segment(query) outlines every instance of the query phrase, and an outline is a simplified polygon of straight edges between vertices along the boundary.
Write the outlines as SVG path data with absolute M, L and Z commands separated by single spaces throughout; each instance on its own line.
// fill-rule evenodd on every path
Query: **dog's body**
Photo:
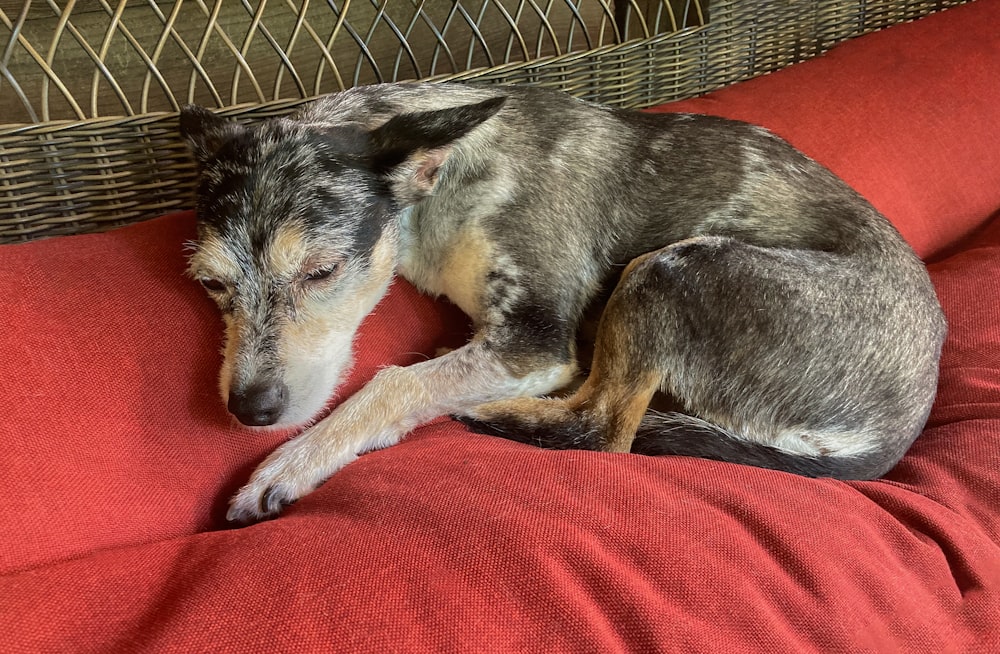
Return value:
M 220 386 L 232 412 L 246 424 L 306 424 L 320 412 L 349 365 L 352 336 L 397 272 L 428 293 L 446 295 L 473 319 L 476 333 L 468 345 L 430 361 L 382 370 L 366 387 L 268 458 L 233 500 L 229 518 L 245 520 L 273 515 L 365 451 L 392 445 L 417 424 L 450 413 L 503 436 L 547 446 L 702 456 L 817 476 L 870 479 L 890 470 L 921 431 L 934 398 L 944 321 L 924 267 L 886 219 L 834 175 L 764 129 L 716 118 L 617 111 L 536 89 L 398 83 L 358 88 L 318 100 L 297 116 L 247 130 L 197 108 L 185 108 L 181 126 L 201 164 L 199 243 L 190 268 L 224 309 L 228 332 Z M 576 338 L 586 309 L 603 307 L 589 378 L 566 399 L 536 398 L 570 384 L 577 372 Z M 647 409 L 656 390 L 671 396 L 680 411 L 658 414 Z

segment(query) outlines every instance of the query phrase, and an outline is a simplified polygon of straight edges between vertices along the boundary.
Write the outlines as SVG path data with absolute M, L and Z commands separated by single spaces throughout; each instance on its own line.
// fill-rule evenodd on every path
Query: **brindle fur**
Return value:
M 451 413 L 484 431 L 548 447 L 699 456 L 817 476 L 876 478 L 895 465 L 922 429 L 935 394 L 944 321 L 924 266 L 884 217 L 832 173 L 763 128 L 717 118 L 684 114 L 654 115 L 615 110 L 534 88 L 392 83 L 358 88 L 319 99 L 295 117 L 243 128 L 196 106 L 183 109 L 180 126 L 200 164 L 199 238 L 189 267 L 221 307 L 227 326 L 221 392 L 232 413 L 246 424 L 309 427 L 266 459 L 231 502 L 230 519 L 246 521 L 274 515 L 365 451 L 394 444 L 413 427 Z M 474 319 L 475 335 L 467 345 L 428 362 L 381 370 L 368 385 L 313 425 L 350 365 L 353 334 L 398 273 L 428 293 L 446 295 Z M 569 384 L 578 372 L 576 338 L 585 310 L 604 302 L 589 378 L 566 398 L 539 398 Z M 648 408 L 657 391 L 669 394 L 679 410 L 662 413 Z

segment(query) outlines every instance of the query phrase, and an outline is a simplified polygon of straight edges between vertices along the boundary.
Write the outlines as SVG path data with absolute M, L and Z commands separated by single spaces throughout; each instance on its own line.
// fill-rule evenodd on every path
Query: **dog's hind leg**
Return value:
M 458 419 L 477 432 L 498 436 L 550 449 L 584 449 L 614 452 L 629 452 L 634 438 L 658 383 L 655 376 L 629 382 L 598 377 L 594 372 L 574 395 L 568 398 L 519 398 L 488 403 L 477 407 Z
M 602 316 L 591 374 L 578 393 L 565 400 L 546 399 L 493 402 L 470 411 L 474 429 L 549 448 L 567 448 L 694 456 L 793 472 L 802 475 L 850 479 L 879 477 L 897 461 L 923 421 L 933 390 L 924 371 L 909 372 L 912 358 L 923 353 L 925 336 L 918 331 L 903 339 L 898 332 L 914 320 L 905 302 L 894 299 L 891 279 L 880 265 L 851 254 L 760 247 L 723 237 L 696 237 L 639 257 L 627 267 Z M 684 412 L 659 414 L 646 409 L 657 386 L 678 401 Z
M 601 317 L 596 338 L 590 375 L 576 393 L 567 398 L 522 398 L 493 402 L 478 406 L 460 419 L 474 430 L 552 449 L 585 449 L 618 452 L 629 452 L 636 433 L 654 394 L 663 382 L 664 373 L 658 364 L 659 357 L 651 349 L 662 350 L 664 345 L 660 343 L 663 327 L 657 316 L 659 312 L 650 306 L 650 284 L 657 284 L 641 264 L 659 253 L 652 253 L 638 258 L 627 266 Z

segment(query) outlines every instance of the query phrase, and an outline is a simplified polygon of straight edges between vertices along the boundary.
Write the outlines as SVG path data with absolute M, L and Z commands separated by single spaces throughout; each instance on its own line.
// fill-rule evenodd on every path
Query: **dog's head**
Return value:
M 313 126 L 281 118 L 252 127 L 238 125 L 197 106 L 184 107 L 180 117 L 181 130 L 200 166 L 197 208 L 200 229 L 188 269 L 221 308 L 227 329 L 219 389 L 231 413 L 245 425 L 304 425 L 322 409 L 350 366 L 353 336 L 363 319 L 384 295 L 394 273 L 400 244 L 400 214 L 431 193 L 456 141 L 495 113 L 504 101 L 499 98 L 451 109 L 399 115 L 371 131 L 357 125 Z

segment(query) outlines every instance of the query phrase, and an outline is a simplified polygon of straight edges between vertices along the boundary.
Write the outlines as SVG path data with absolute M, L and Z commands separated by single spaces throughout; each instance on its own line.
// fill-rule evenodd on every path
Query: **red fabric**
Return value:
M 0 441 L 3 445 L 0 503 L 0 649 L 13 652 L 132 651 L 383 651 L 986 652 L 1000 651 L 1000 273 L 1000 218 L 931 270 L 950 323 L 938 399 L 926 433 L 885 481 L 842 483 L 692 459 L 546 451 L 466 432 L 446 419 L 420 429 L 398 446 L 363 456 L 276 520 L 240 529 L 227 529 L 221 513 L 227 497 L 283 435 L 248 431 L 230 424 L 216 390 L 221 320 L 195 283 L 183 278 L 183 242 L 194 234 L 191 214 L 180 214 L 105 234 L 0 247 Z M 874 143 L 866 125 L 832 127 L 842 114 L 800 126 L 778 110 L 796 94 L 786 88 L 783 102 L 762 120 L 861 187 L 869 179 L 876 202 L 926 254 L 951 245 L 1000 206 L 981 180 L 997 180 L 1000 163 L 984 155 L 961 176 L 945 142 L 978 147 L 998 132 L 965 133 L 973 126 L 994 125 L 977 99 L 984 88 L 956 85 L 953 120 L 938 122 L 927 154 L 885 159 L 897 137 L 911 154 L 917 147 L 901 124 Z M 966 41 L 1000 38 L 979 26 L 1000 24 L 1000 1 L 980 2 L 855 41 L 819 60 L 719 94 L 712 109 L 729 116 L 775 99 L 782 74 L 819 99 L 859 92 L 862 59 L 899 49 L 893 74 L 917 86 L 936 80 L 924 51 L 958 33 L 953 44 L 933 54 L 957 70 L 998 65 Z M 414 361 L 466 333 L 463 319 L 400 281 L 363 327 L 355 375 L 341 394 L 346 396 L 385 363 Z M 895 105 L 899 123 L 927 124 L 910 91 L 891 98 L 896 82 L 871 88 L 885 120 Z M 828 61 L 855 62 L 842 76 Z M 898 187 L 884 171 L 899 162 Z M 920 163 L 927 182 L 914 197 Z

